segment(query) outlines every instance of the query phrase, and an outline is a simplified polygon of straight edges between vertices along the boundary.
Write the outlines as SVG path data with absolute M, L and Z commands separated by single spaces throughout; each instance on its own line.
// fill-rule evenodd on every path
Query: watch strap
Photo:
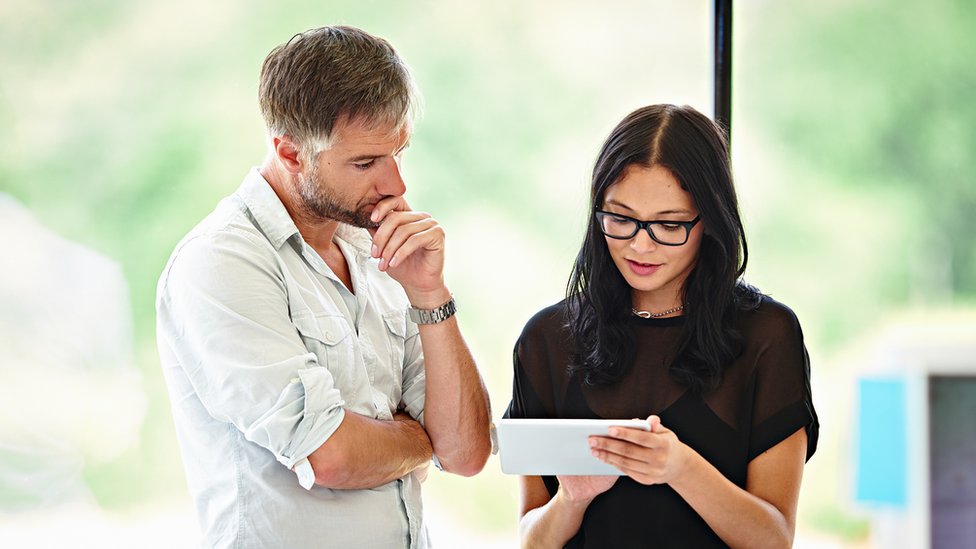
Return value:
M 422 309 L 411 306 L 408 310 L 409 318 L 417 324 L 424 325 L 435 324 L 443 321 L 453 316 L 456 312 L 456 304 L 453 295 L 448 302 L 438 307 L 431 309 Z

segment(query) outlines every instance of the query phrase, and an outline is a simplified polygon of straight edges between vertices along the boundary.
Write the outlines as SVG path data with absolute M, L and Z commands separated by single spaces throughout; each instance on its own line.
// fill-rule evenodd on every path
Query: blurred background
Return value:
M 497 418 L 510 400 L 512 346 L 526 320 L 537 310 L 560 299 L 582 234 L 589 172 L 601 142 L 620 118 L 638 106 L 659 102 L 689 104 L 711 115 L 711 0 L 514 1 L 370 1 L 0 0 L 0 459 L 0 547 L 187 547 L 196 542 L 196 530 L 154 342 L 155 282 L 174 246 L 266 153 L 255 90 L 263 56 L 295 33 L 322 24 L 351 24 L 388 39 L 411 65 L 425 97 L 426 109 L 405 159 L 410 204 L 434 214 L 448 231 L 448 280 L 460 306 L 460 321 L 487 383 Z M 805 469 L 796 547 L 921 547 L 915 541 L 899 543 L 892 527 L 909 511 L 941 500 L 963 510 L 954 529 L 976 541 L 976 434 L 964 403 L 976 400 L 976 370 L 976 328 L 976 101 L 976 3 L 969 0 L 844 0 L 779 2 L 756 0 L 735 5 L 733 39 L 733 163 L 751 251 L 746 279 L 796 310 L 812 360 L 814 398 L 822 421 L 820 449 Z M 492 456 L 484 473 L 470 480 L 433 473 L 424 490 L 432 537 L 438 547 L 515 547 L 517 488 Z M 887 499 L 860 485 L 869 425 L 863 380 L 879 377 L 903 382 L 900 409 L 903 492 Z M 925 449 L 936 439 L 970 453 L 955 461 Z M 943 437 L 931 406 L 943 402 L 957 429 Z M 930 467 L 946 472 L 944 500 L 928 492 Z M 951 374 L 948 385 L 926 384 L 931 374 Z M 958 349 L 935 361 L 929 350 Z

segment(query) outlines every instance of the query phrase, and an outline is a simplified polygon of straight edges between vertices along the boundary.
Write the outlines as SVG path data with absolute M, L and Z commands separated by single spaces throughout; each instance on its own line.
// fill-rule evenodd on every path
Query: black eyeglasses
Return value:
M 642 229 L 646 230 L 651 238 L 657 243 L 668 246 L 680 246 L 686 243 L 693 228 L 700 220 L 700 215 L 689 221 L 680 221 L 660 220 L 644 221 L 618 214 L 597 210 L 595 214 L 599 226 L 603 234 L 611 238 L 624 240 L 632 238 Z

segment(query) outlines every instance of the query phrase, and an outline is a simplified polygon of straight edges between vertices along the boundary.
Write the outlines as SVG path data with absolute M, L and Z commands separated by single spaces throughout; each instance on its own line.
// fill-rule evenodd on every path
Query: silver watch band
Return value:
M 435 324 L 443 321 L 453 316 L 456 312 L 456 304 L 453 297 L 446 303 L 433 309 L 421 309 L 411 306 L 408 310 L 410 319 L 417 324 L 425 325 L 430 324 Z

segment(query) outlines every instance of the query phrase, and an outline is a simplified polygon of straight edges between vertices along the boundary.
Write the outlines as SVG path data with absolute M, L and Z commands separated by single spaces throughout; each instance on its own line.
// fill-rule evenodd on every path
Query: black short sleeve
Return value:
M 756 353 L 753 406 L 749 456 L 750 460 L 771 448 L 801 428 L 806 428 L 808 440 L 807 447 L 807 460 L 814 454 L 818 442 L 819 422 L 813 405 L 810 384 L 810 363 L 799 322 L 791 309 L 777 302 L 767 299 L 748 324 L 746 336 Z
M 564 309 L 557 304 L 542 310 L 529 320 L 515 345 L 513 353 L 513 393 L 511 402 L 505 416 L 515 418 L 543 418 L 558 417 L 556 409 L 557 398 L 564 390 L 567 382 L 566 375 L 572 347 L 571 342 L 564 327 Z

